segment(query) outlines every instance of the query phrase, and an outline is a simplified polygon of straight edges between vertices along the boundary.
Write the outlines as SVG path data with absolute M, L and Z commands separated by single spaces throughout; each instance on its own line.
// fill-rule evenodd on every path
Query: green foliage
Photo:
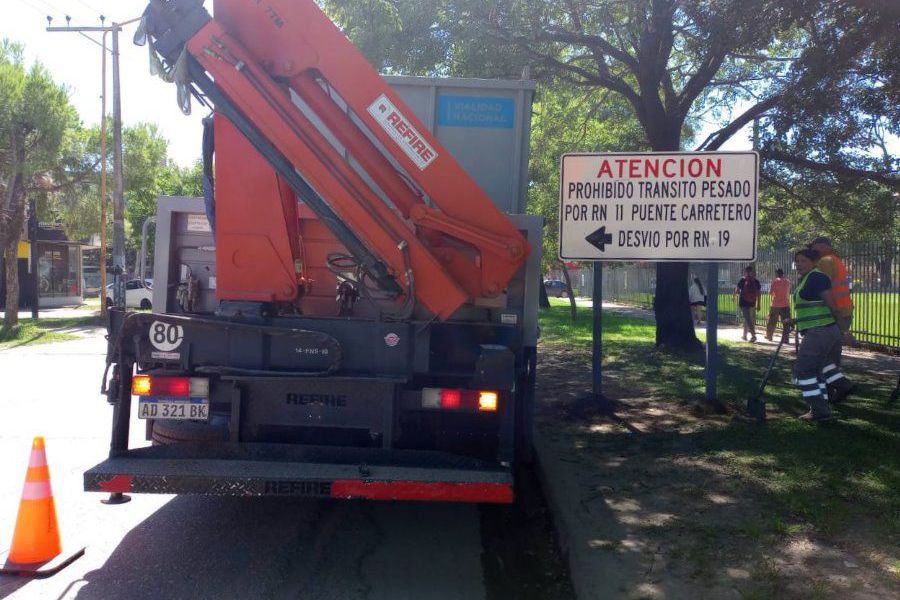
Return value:
M 202 196 L 202 166 L 199 162 L 188 168 L 180 167 L 168 158 L 168 143 L 154 124 L 141 123 L 134 126 L 123 128 L 123 152 L 127 242 L 130 251 L 140 248 L 141 229 L 145 219 L 156 214 L 156 199 L 162 195 Z M 66 153 L 69 169 L 87 171 L 88 175 L 81 178 L 78 184 L 58 195 L 52 208 L 53 214 L 62 221 L 69 236 L 75 240 L 98 233 L 100 220 L 100 126 L 75 130 L 71 136 Z M 108 125 L 107 156 L 108 234 L 111 240 L 113 179 L 111 121 Z
M 163 181 L 168 168 L 167 151 L 168 142 L 163 138 L 155 124 L 149 123 L 143 123 L 123 129 L 123 162 L 126 215 L 130 230 L 128 238 L 129 247 L 139 247 L 141 228 L 145 219 L 156 214 L 156 200 L 160 192 L 160 182 Z
M 518 78 L 529 60 L 510 45 L 484 35 L 465 2 L 441 0 L 324 0 L 319 3 L 377 69 L 383 72 L 413 75 L 472 77 L 486 78 Z M 476 9 L 480 3 L 474 2 Z
M 198 197 L 203 195 L 202 183 L 203 169 L 202 161 L 198 160 L 190 167 L 181 167 L 174 163 L 170 162 L 157 183 L 159 195 Z
M 4 39 L 0 44 L 0 179 L 7 194 L 12 192 L 7 188 L 17 176 L 21 178 L 21 193 L 34 195 L 38 192 L 31 179 L 34 174 L 54 171 L 68 131 L 77 123 L 77 114 L 69 102 L 65 88 L 55 83 L 46 68 L 38 62 L 26 68 L 23 58 L 23 47 Z M 0 205 L 0 209 L 11 210 L 10 202 L 17 201 L 11 197 L 4 197 L 4 204 Z
M 580 88 L 558 80 L 542 87 L 533 111 L 531 144 L 530 183 L 528 194 L 528 212 L 543 216 L 545 224 L 542 260 L 545 271 L 558 263 L 559 194 L 560 158 L 564 153 L 602 151 L 639 151 L 647 149 L 643 131 L 623 100 L 592 89 Z
M 870 181 L 836 182 L 829 176 L 820 174 L 806 174 L 793 186 L 773 179 L 761 189 L 760 204 L 759 243 L 761 248 L 798 247 L 819 235 L 828 235 L 838 244 L 861 242 L 878 242 L 890 245 L 900 238 L 900 198 L 887 187 Z
M 14 255 L 26 221 L 26 208 L 31 201 L 40 201 L 46 198 L 51 182 L 46 174 L 56 170 L 67 133 L 77 122 L 77 114 L 69 102 L 66 90 L 54 82 L 48 71 L 38 62 L 28 67 L 23 63 L 23 46 L 4 40 L 0 42 L 0 251 L 9 259 L 6 263 L 6 289 L 4 325 L 13 328 L 18 320 L 19 292 Z

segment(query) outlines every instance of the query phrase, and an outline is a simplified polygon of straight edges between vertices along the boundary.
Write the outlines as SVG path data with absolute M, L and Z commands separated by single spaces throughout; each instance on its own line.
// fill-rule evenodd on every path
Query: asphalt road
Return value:
M 0 351 L 0 551 L 9 546 L 32 439 L 36 435 L 44 435 L 65 552 L 86 545 L 86 555 L 50 579 L 36 580 L 0 576 L 0 598 L 80 599 L 255 598 L 315 599 L 466 600 L 492 597 L 485 582 L 480 509 L 471 505 L 369 503 L 304 500 L 186 497 L 138 495 L 126 505 L 104 506 L 99 495 L 82 492 L 82 472 L 103 459 L 108 451 L 111 410 L 99 392 L 105 342 L 97 335 L 91 339 Z M 132 427 L 131 447 L 145 444 L 142 427 Z

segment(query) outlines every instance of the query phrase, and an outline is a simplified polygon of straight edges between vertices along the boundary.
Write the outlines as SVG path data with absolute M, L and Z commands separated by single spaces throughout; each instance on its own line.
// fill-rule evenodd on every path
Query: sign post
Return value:
M 718 363 L 717 340 L 718 314 L 718 263 L 710 262 L 708 266 L 707 281 L 707 325 L 706 329 L 707 337 L 706 349 L 705 398 L 708 403 L 714 403 L 718 402 L 717 393 L 717 381 Z
M 752 262 L 756 256 L 759 158 L 757 152 L 660 152 L 631 154 L 618 153 L 566 154 L 561 159 L 560 238 L 559 256 L 562 261 L 592 261 L 594 265 L 594 361 L 593 382 L 594 396 L 602 398 L 600 320 L 602 293 L 602 261 L 710 262 L 708 273 L 707 364 L 707 400 L 716 401 L 718 294 L 718 261 Z
M 603 273 L 602 262 L 596 261 L 593 264 L 592 314 L 592 323 L 593 327 L 592 334 L 592 391 L 594 398 L 598 399 L 602 398 L 602 323 L 601 317 L 602 313 L 602 277 Z

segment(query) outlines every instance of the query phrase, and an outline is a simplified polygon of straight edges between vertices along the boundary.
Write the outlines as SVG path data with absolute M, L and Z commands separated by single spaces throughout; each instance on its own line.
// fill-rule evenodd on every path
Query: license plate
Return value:
M 180 399 L 164 398 L 141 397 L 138 404 L 138 418 L 143 419 L 195 420 L 209 420 L 209 403 L 207 398 Z

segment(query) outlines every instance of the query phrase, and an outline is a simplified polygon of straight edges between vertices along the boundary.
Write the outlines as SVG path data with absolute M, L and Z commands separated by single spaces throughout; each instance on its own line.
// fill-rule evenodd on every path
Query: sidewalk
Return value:
M 765 327 L 756 325 L 757 341 L 753 343 L 742 340 L 743 330 L 742 325 L 724 324 L 720 322 L 717 331 L 718 341 L 727 341 L 739 343 L 754 347 L 765 352 L 772 352 L 780 341 L 780 326 L 776 331 L 772 341 L 765 339 Z M 644 308 L 608 302 L 603 302 L 603 310 L 615 312 L 624 315 L 654 321 L 655 317 L 652 311 Z M 891 361 L 891 355 L 860 348 L 843 347 L 843 356 L 862 357 L 869 359 L 884 357 L 885 361 Z M 705 341 L 706 329 L 706 321 L 696 327 L 696 332 L 701 341 Z M 590 299 L 577 299 L 578 308 L 589 308 L 593 306 Z M 795 344 L 796 337 L 793 333 L 790 338 L 791 347 Z
M 89 317 L 99 315 L 99 306 L 95 308 L 91 306 L 84 306 L 80 308 L 75 307 L 57 308 L 43 308 L 39 309 L 39 319 L 48 319 L 71 318 Z M 18 316 L 20 320 L 31 319 L 32 315 L 30 308 L 18 311 Z M 5 311 L 0 311 L 0 320 L 5 315 Z

